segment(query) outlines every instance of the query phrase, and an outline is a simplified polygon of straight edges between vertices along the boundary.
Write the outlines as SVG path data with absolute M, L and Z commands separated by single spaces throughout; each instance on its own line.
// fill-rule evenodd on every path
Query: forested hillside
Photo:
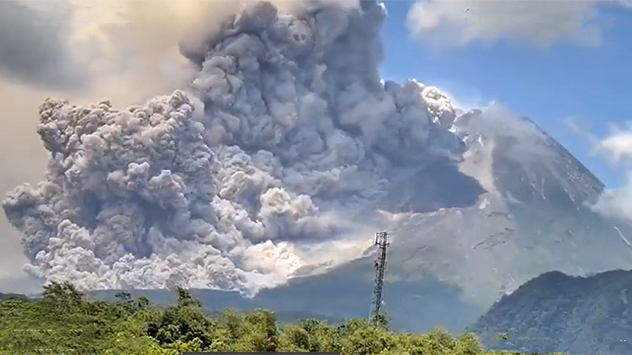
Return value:
M 511 294 L 504 297 L 491 307 L 489 311 L 467 330 L 477 333 L 485 345 L 495 349 L 519 349 L 523 351 L 544 352 L 554 350 L 577 354 L 607 354 L 612 355 L 632 353 L 632 310 L 630 306 L 630 296 L 632 292 L 632 271 L 615 270 L 585 277 L 570 276 L 557 271 L 546 273 L 526 283 Z M 499 339 L 498 332 L 506 333 L 506 337 Z
M 480 343 L 474 335 L 467 334 L 454 338 L 447 332 L 439 329 L 423 335 L 394 333 L 388 330 L 388 322 L 384 319 L 375 327 L 364 320 L 349 320 L 342 324 L 330 325 L 318 320 L 304 320 L 292 325 L 282 326 L 277 324 L 274 313 L 260 310 L 247 314 L 231 311 L 226 311 L 214 317 L 206 315 L 201 303 L 183 289 L 178 289 L 178 303 L 166 308 L 158 308 L 143 297 L 133 298 L 128 294 L 120 293 L 116 302 L 88 300 L 70 284 L 52 284 L 46 288 L 42 298 L 34 299 L 5 295 L 0 303 L 0 354 L 38 354 L 173 355 L 188 351 L 213 351 L 276 352 L 289 351 L 306 352 L 327 351 L 350 355 L 377 354 L 386 355 L 447 354 L 457 355 L 482 353 Z

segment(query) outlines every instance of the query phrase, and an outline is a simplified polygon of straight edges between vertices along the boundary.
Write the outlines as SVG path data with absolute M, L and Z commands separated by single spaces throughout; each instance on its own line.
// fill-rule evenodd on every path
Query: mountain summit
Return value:
M 570 275 L 582 275 L 621 268 L 628 269 L 632 267 L 632 249 L 628 240 L 632 235 L 630 223 L 604 217 L 592 211 L 590 207 L 604 189 L 604 185 L 562 146 L 530 120 L 518 117 L 497 105 L 482 111 L 474 111 L 461 116 L 455 121 L 456 129 L 467 144 L 467 149 L 458 165 L 459 172 L 475 180 L 484 191 L 477 196 L 475 203 L 465 207 L 444 207 L 428 213 L 410 213 L 398 223 L 393 231 L 396 237 L 391 248 L 388 274 L 395 278 L 411 281 L 429 276 L 459 288 L 459 299 L 467 304 L 488 307 L 504 293 L 509 293 L 528 280 L 548 271 L 558 270 Z M 477 191 L 473 184 L 450 184 L 438 187 L 446 195 L 471 201 L 473 192 Z M 436 170 L 430 168 L 426 175 L 437 174 Z M 419 309 L 418 316 L 423 319 L 424 311 Z M 449 177 L 437 177 L 443 181 L 450 181 Z

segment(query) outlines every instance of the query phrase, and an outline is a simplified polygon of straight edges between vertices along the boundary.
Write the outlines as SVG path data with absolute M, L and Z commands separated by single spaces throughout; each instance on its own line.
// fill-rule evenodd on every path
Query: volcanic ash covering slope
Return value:
M 456 111 L 450 100 L 435 89 L 410 81 L 403 85 L 381 81 L 377 68 L 383 54 L 378 32 L 386 16 L 384 7 L 368 0 L 353 8 L 315 3 L 294 13 L 281 13 L 270 3 L 251 4 L 200 43 L 180 47 L 198 73 L 189 86 L 168 96 L 156 97 L 142 106 L 117 110 L 108 101 L 82 108 L 51 98 L 41 105 L 38 132 L 51 157 L 45 179 L 36 188 L 25 184 L 12 191 L 2 205 L 12 225 L 21 231 L 24 251 L 30 261 L 25 270 L 32 275 L 49 280 L 69 280 L 86 289 L 191 287 L 230 289 L 252 294 L 263 288 L 283 284 L 299 268 L 317 264 L 333 265 L 356 258 L 372 243 L 373 225 L 358 218 L 359 211 L 372 211 L 392 183 L 388 176 L 397 171 L 459 156 L 464 144 L 451 130 Z

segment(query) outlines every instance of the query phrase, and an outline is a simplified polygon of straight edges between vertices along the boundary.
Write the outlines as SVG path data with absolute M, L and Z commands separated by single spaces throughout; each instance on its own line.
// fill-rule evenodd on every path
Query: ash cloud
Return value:
M 331 1 L 311 2 L 284 13 L 268 2 L 251 3 L 223 22 L 219 29 L 196 43 L 191 37 L 181 42 L 181 52 L 198 70 L 191 83 L 170 95 L 155 97 L 143 105 L 117 110 L 108 102 L 76 107 L 63 100 L 48 99 L 41 105 L 38 132 L 50 156 L 45 180 L 36 186 L 22 185 L 10 193 L 2 205 L 9 220 L 21 233 L 24 251 L 30 262 L 24 269 L 33 276 L 51 280 L 69 280 L 84 288 L 162 288 L 180 286 L 237 290 L 252 295 L 262 288 L 283 284 L 300 270 L 320 270 L 359 257 L 373 241 L 377 208 L 397 179 L 432 163 L 461 155 L 463 144 L 451 128 L 456 116 L 453 103 L 436 89 L 411 81 L 403 85 L 379 79 L 378 67 L 383 55 L 378 31 L 387 16 L 384 7 L 373 1 L 362 1 L 359 6 L 341 6 Z

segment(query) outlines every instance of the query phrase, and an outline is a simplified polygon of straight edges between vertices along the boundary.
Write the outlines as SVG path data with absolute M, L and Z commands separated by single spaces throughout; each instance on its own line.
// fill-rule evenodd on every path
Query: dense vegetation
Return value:
M 199 301 L 195 299 L 184 289 L 178 289 L 178 302 L 169 308 L 160 308 L 150 303 L 147 298 L 141 297 L 134 299 L 127 293 L 118 294 L 116 303 L 90 300 L 68 283 L 46 285 L 42 298 L 36 299 L 12 296 L 0 300 L 0 354 L 39 354 L 174 355 L 185 351 L 300 352 L 339 352 L 344 355 L 366 355 L 370 354 L 391 355 L 442 354 L 456 355 L 482 353 L 481 346 L 475 335 L 465 334 L 455 339 L 447 331 L 438 329 L 424 335 L 398 334 L 389 331 L 387 321 L 382 318 L 376 327 L 365 320 L 350 320 L 340 325 L 330 325 L 318 320 L 304 320 L 293 325 L 281 326 L 277 324 L 274 313 L 262 310 L 246 314 L 233 311 L 227 311 L 215 317 L 208 316 Z
M 540 352 L 555 350 L 584 354 L 632 354 L 632 307 L 630 307 L 630 295 L 632 295 L 632 271 L 614 270 L 590 276 L 571 276 L 558 271 L 547 272 L 525 283 L 512 293 L 503 297 L 488 310 L 469 330 L 476 333 L 485 344 L 496 347 L 501 346 Z M 506 339 L 498 339 L 498 332 L 508 333 Z

